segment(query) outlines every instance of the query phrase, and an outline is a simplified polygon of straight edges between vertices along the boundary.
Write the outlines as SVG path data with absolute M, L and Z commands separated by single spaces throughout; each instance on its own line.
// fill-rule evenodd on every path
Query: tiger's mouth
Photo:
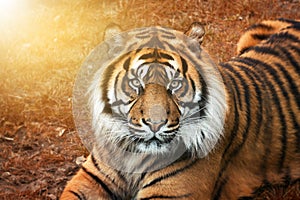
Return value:
M 175 140 L 176 136 L 176 131 L 172 131 L 171 133 L 142 133 L 132 132 L 132 130 L 130 131 L 130 135 L 128 138 L 124 138 L 120 144 L 122 146 L 126 149 L 126 151 L 134 152 L 149 153 L 163 153 L 169 149 L 169 148 Z M 127 139 L 130 138 L 129 140 Z
M 159 146 L 163 145 L 164 144 L 168 144 L 174 139 L 175 135 L 173 134 L 171 135 L 163 135 L 165 136 L 159 135 L 155 135 L 149 139 L 144 139 L 146 138 L 141 139 L 141 142 L 148 146 L 154 143 L 158 145 Z
M 173 141 L 174 137 L 172 138 L 173 139 L 169 138 L 164 141 L 162 141 L 154 137 L 151 139 L 146 141 L 144 140 L 139 141 L 136 145 L 135 150 L 136 148 L 136 152 L 148 153 L 152 153 L 154 154 L 158 153 L 162 154 L 170 150 L 171 146 L 171 142 Z

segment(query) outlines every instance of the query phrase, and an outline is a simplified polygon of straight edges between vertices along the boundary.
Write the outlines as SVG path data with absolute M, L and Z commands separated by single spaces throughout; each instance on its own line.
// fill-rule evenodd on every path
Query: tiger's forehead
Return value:
M 129 52 L 127 56 L 120 60 L 119 65 L 124 69 L 127 71 L 132 70 L 136 70 L 142 66 L 143 65 L 148 65 L 155 64 L 158 66 L 169 68 L 179 72 L 180 71 L 182 70 L 182 62 L 183 58 L 179 55 L 177 53 L 162 49 L 152 48 L 141 48 L 143 49 L 138 49 L 134 51 Z

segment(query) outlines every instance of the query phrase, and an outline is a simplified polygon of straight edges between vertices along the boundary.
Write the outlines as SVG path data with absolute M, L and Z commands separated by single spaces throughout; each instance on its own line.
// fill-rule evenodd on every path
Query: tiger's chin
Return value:
M 159 137 L 154 137 L 156 136 L 146 138 L 133 136 L 128 138 L 132 139 L 124 138 L 119 141 L 121 142 L 118 142 L 114 145 L 125 151 L 133 153 L 138 153 L 151 154 L 155 155 L 158 154 L 162 155 L 170 151 L 175 148 L 177 148 L 178 143 L 177 139 L 174 134 L 173 137 L 165 137 L 167 138 Z M 114 141 L 113 141 L 109 141 L 107 142 L 114 143 Z
M 172 149 L 171 147 L 172 143 L 162 142 L 158 140 L 151 140 L 149 141 L 141 142 L 136 144 L 135 146 L 136 152 L 146 153 L 155 154 L 163 154 L 168 152 Z
M 171 150 L 173 145 L 177 146 L 176 141 L 177 140 L 176 133 L 174 132 L 166 134 L 161 132 L 154 133 L 152 132 L 145 132 L 138 134 L 131 130 L 130 132 L 131 134 L 131 139 L 127 144 L 129 144 L 129 146 L 125 149 L 130 151 L 131 152 L 139 153 L 156 154 L 163 154 Z M 123 141 L 129 141 L 125 139 L 126 140 Z M 125 146 L 126 142 L 124 142 Z

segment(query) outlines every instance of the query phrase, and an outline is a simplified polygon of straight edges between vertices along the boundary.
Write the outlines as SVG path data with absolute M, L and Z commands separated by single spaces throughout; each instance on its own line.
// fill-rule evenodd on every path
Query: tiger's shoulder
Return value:
M 300 36 L 299 32 L 300 28 L 300 20 L 278 19 L 276 20 L 269 20 L 263 21 L 257 24 L 255 24 L 249 27 L 241 37 L 237 45 L 237 55 L 240 55 L 256 47 L 257 45 L 269 42 L 270 43 L 274 42 L 274 40 L 278 42 L 281 42 L 278 38 L 282 37 L 286 38 L 290 37 L 291 39 L 296 37 L 299 41 Z

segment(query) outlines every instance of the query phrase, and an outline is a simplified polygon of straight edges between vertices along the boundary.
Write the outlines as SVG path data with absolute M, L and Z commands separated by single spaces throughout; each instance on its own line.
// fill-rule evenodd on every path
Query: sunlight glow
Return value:
M 3 23 L 9 23 L 20 20 L 24 13 L 25 13 L 26 7 L 26 0 L 0 0 L 0 22 Z

